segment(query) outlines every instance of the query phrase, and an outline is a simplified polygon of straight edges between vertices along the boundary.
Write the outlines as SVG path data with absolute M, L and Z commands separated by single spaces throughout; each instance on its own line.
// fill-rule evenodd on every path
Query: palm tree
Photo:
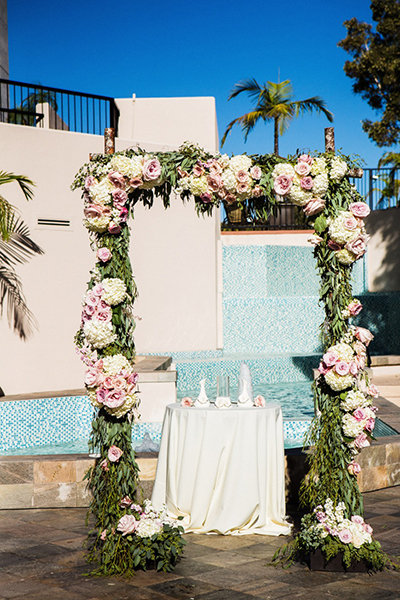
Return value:
M 20 279 L 15 271 L 15 265 L 25 263 L 35 254 L 43 254 L 42 250 L 35 242 L 31 240 L 29 231 L 26 225 L 18 215 L 16 209 L 0 194 L 0 315 L 6 303 L 7 307 L 7 313 L 8 323 L 21 338 L 25 340 L 31 333 L 35 320 L 26 303 Z M 34 185 L 32 181 L 23 175 L 17 175 L 8 172 L 0 171 L 0 185 L 14 182 L 18 184 L 26 199 L 30 200 L 33 196 L 32 186 Z
M 377 205 L 387 202 L 390 207 L 392 197 L 396 201 L 396 206 L 400 206 L 400 179 L 395 177 L 400 177 L 400 153 L 392 152 L 386 152 L 378 162 L 378 168 L 389 166 L 391 167 L 387 175 L 380 176 L 385 185 L 381 192 L 381 197 Z
M 316 96 L 299 101 L 294 101 L 292 86 L 290 80 L 286 80 L 280 83 L 267 82 L 260 86 L 254 78 L 241 81 L 235 85 L 228 99 L 228 101 L 245 91 L 254 102 L 255 106 L 253 110 L 235 119 L 229 123 L 221 141 L 222 148 L 230 131 L 235 124 L 241 124 L 246 140 L 248 135 L 258 121 L 274 121 L 274 152 L 277 156 L 279 152 L 279 137 L 288 127 L 292 119 L 306 112 L 316 111 L 324 114 L 331 123 L 334 115 L 325 107 L 325 103 L 320 97 Z

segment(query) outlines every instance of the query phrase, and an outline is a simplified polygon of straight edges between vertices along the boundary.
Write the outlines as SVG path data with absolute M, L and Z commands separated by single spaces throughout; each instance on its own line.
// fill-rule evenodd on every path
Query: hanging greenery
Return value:
M 301 499 L 308 512 L 294 541 L 275 557 L 289 561 L 300 559 L 319 549 L 327 560 L 341 552 L 345 566 L 362 559 L 370 569 L 379 569 L 392 564 L 372 536 L 372 528 L 364 522 L 362 500 L 356 477 L 361 468 L 355 459 L 358 452 L 370 443 L 375 420 L 373 401 L 378 392 L 370 383 L 366 371 L 366 348 L 373 336 L 367 330 L 351 325 L 351 318 L 360 312 L 362 305 L 351 295 L 351 266 L 364 255 L 368 239 L 363 220 L 370 211 L 346 176 L 352 164 L 349 159 L 329 152 L 312 156 L 304 154 L 285 160 L 274 155 L 246 156 L 211 155 L 196 145 L 185 144 L 175 152 L 148 153 L 138 148 L 109 155 L 97 155 L 79 170 L 72 187 L 83 189 L 84 219 L 97 260 L 84 302 L 81 325 L 76 337 L 78 350 L 87 368 L 85 382 L 90 400 L 96 408 L 90 447 L 101 455 L 88 475 L 88 484 L 93 496 L 89 514 L 93 529 L 89 537 L 89 560 L 96 560 L 100 574 L 126 573 L 151 565 L 164 570 L 172 569 L 182 552 L 182 528 L 163 513 L 158 515 L 149 504 L 141 506 L 137 503 L 138 471 L 131 445 L 131 422 L 138 414 L 139 403 L 136 392 L 137 375 L 134 371 L 133 315 L 132 307 L 136 294 L 128 255 L 129 235 L 127 220 L 138 201 L 151 208 L 157 197 L 168 207 L 173 189 L 185 202 L 193 196 L 197 214 L 209 214 L 222 203 L 254 207 L 267 218 L 278 211 L 281 202 L 288 201 L 302 208 L 309 223 L 315 230 L 312 240 L 321 282 L 320 297 L 325 309 L 325 319 L 321 329 L 324 351 L 317 380 L 313 384 L 317 412 L 310 436 L 313 451 L 310 457 L 310 472 L 301 485 Z

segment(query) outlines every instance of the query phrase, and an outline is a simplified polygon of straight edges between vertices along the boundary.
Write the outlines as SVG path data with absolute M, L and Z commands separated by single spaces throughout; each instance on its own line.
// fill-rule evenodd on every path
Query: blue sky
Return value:
M 336 45 L 345 35 L 343 21 L 353 16 L 371 23 L 371 15 L 368 0 L 338 0 L 327 2 L 312 0 L 278 2 L 269 0 L 194 2 L 179 0 L 143 2 L 124 0 L 112 3 L 104 0 L 80 2 L 75 1 L 41 0 L 38 4 L 27 0 L 10 0 L 8 4 L 10 68 L 10 79 L 117 97 L 130 97 L 134 92 L 139 97 L 186 96 L 215 96 L 220 139 L 229 121 L 252 108 L 246 96 L 227 101 L 230 90 L 238 80 L 253 77 L 262 82 L 289 79 L 293 84 L 295 98 L 299 100 L 319 94 L 334 114 L 337 147 L 349 154 L 359 154 L 366 160 L 366 166 L 375 166 L 383 151 L 371 142 L 361 128 L 361 119 L 376 117 L 366 102 L 352 93 L 352 82 L 342 71 L 347 54 Z M 323 150 L 323 128 L 329 125 L 325 117 L 316 114 L 301 117 L 293 123 L 281 139 L 280 154 L 285 155 L 298 149 Z M 273 126 L 259 123 L 245 144 L 240 128 L 234 128 L 224 147 L 228 153 L 268 153 L 273 151 Z

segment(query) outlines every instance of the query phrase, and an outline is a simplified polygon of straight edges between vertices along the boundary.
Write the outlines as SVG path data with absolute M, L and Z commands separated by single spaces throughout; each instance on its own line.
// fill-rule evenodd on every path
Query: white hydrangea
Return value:
M 245 155 L 236 155 L 231 158 L 229 164 L 230 168 L 236 173 L 241 170 L 248 171 L 252 165 L 252 159 Z
M 359 434 L 363 432 L 364 428 L 363 422 L 356 419 L 350 414 L 346 413 L 342 419 L 342 425 L 344 434 L 348 437 L 356 438 Z
M 121 279 L 117 278 L 104 278 L 101 283 L 103 288 L 102 296 L 101 296 L 102 300 L 111 306 L 116 305 L 120 303 L 125 299 L 126 295 L 126 288 L 125 284 Z
M 136 177 L 140 177 L 142 173 L 143 157 L 135 156 L 131 158 L 124 155 L 114 155 L 110 163 L 113 170 L 117 171 L 123 175 L 130 178 Z
M 346 343 L 341 342 L 339 343 L 334 345 L 330 347 L 328 351 L 332 351 L 337 353 L 339 357 L 339 359 L 346 362 L 350 362 L 353 360 L 354 354 L 353 348 L 348 344 Z
M 115 354 L 117 355 L 107 356 L 102 359 L 103 363 L 103 370 L 106 375 L 116 375 L 122 371 L 133 372 L 133 367 L 124 355 L 120 354 Z
M 348 166 L 345 161 L 337 157 L 332 159 L 330 173 L 330 179 L 336 182 L 340 182 L 346 174 L 348 170 Z
M 100 233 L 105 232 L 108 228 L 110 221 L 110 217 L 105 215 L 88 219 L 84 219 L 84 224 L 89 230 Z
M 315 157 L 311 166 L 311 175 L 315 176 L 323 173 L 327 171 L 327 164 L 325 158 L 321 157 L 317 157 L 316 159 Z
M 290 190 L 288 196 L 287 196 L 291 203 L 299 206 L 303 206 L 311 200 L 313 196 L 313 192 L 303 190 L 302 188 L 296 185 L 293 185 Z
M 328 177 L 326 173 L 323 173 L 316 176 L 315 176 L 314 180 L 313 193 L 314 195 L 319 197 L 323 197 L 326 192 L 328 188 L 329 182 Z
M 331 239 L 339 244 L 345 244 L 354 239 L 360 234 L 360 228 L 357 226 L 355 229 L 351 230 L 345 228 L 344 224 L 347 219 L 354 219 L 354 215 L 349 211 L 345 211 L 341 210 L 335 219 L 329 219 L 329 234 Z
M 272 175 L 273 179 L 277 178 L 278 176 L 285 175 L 288 177 L 293 178 L 297 175 L 292 165 L 288 163 L 280 163 L 276 165 L 275 164 L 274 170 L 273 168 Z
M 97 204 L 104 205 L 110 203 L 110 194 L 114 188 L 108 177 L 103 177 L 101 181 L 89 187 L 89 194 L 92 200 Z
M 225 188 L 226 189 L 230 192 L 235 192 L 237 183 L 235 173 L 229 168 L 225 169 L 222 175 L 223 184 Z
M 356 261 L 357 259 L 356 255 L 344 248 L 334 253 L 337 259 L 340 263 L 345 265 L 349 265 Z
M 189 188 L 191 193 L 195 196 L 200 196 L 204 193 L 207 193 L 209 190 L 206 176 L 203 175 L 199 177 L 190 177 L 190 181 Z
M 162 524 L 158 521 L 154 519 L 150 518 L 141 518 L 135 532 L 135 534 L 142 538 L 147 537 L 151 537 L 155 534 L 158 534 L 162 529 Z
M 226 154 L 224 154 L 220 156 L 217 161 L 223 168 L 225 168 L 229 166 L 230 160 L 229 156 Z
M 124 404 L 121 406 L 116 408 L 104 407 L 108 412 L 117 418 L 121 418 L 129 412 L 139 404 L 137 396 L 135 394 L 131 394 L 126 396 Z
M 359 407 L 365 407 L 371 404 L 370 402 L 362 392 L 358 390 L 352 390 L 347 393 L 345 400 L 341 401 L 341 408 L 346 411 L 353 411 Z
M 115 341 L 117 337 L 115 333 L 114 335 L 112 324 L 109 322 L 98 321 L 97 319 L 92 319 L 86 322 L 83 329 L 86 338 L 89 344 L 98 349 L 104 348 Z
M 339 376 L 334 369 L 330 369 L 325 375 L 325 380 L 328 385 L 335 391 L 341 391 L 349 387 L 353 384 L 353 376 L 349 374 L 344 376 Z

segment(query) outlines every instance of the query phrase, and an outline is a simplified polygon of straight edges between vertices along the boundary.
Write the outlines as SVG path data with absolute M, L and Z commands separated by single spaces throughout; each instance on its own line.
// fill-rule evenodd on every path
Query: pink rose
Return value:
M 348 374 L 350 369 L 349 364 L 344 361 L 338 361 L 335 365 L 335 369 L 336 373 L 340 375 L 340 376 L 344 376 Z
M 113 222 L 109 224 L 108 230 L 110 234 L 119 234 L 121 230 L 121 226 Z
M 161 175 L 162 169 L 160 162 L 156 157 L 152 159 L 148 160 L 144 163 L 143 170 L 143 179 L 146 181 L 154 181 L 159 179 Z
M 365 424 L 365 430 L 369 432 L 372 432 L 375 426 L 375 418 L 371 417 L 369 418 L 368 418 Z
M 120 502 L 120 507 L 125 508 L 131 507 L 132 501 L 128 496 L 123 497 Z
M 330 249 L 336 251 L 342 249 L 341 245 L 336 242 L 332 240 L 329 240 L 327 244 Z
M 325 365 L 326 364 L 322 362 L 319 364 L 318 371 L 323 375 L 324 375 L 329 372 L 330 368 L 329 368 Z
M 224 200 L 229 204 L 236 202 L 236 196 L 234 194 L 230 193 L 226 193 Z
M 104 208 L 99 205 L 95 204 L 89 204 L 84 210 L 84 214 L 86 218 L 97 218 L 103 215 L 103 209 Z
M 346 217 L 348 218 L 344 219 L 343 224 L 344 228 L 349 231 L 353 231 L 358 228 L 358 224 L 355 218 L 353 217 Z
M 123 405 L 127 396 L 123 390 L 111 390 L 106 393 L 102 403 L 110 408 L 117 408 Z
M 238 182 L 236 186 L 236 189 L 239 194 L 244 194 L 250 192 L 249 185 L 247 182 Z
M 133 177 L 135 178 L 131 178 L 128 183 L 131 188 L 135 189 L 139 187 L 143 184 L 143 180 L 139 177 Z
M 321 198 L 315 197 L 310 200 L 303 208 L 303 210 L 306 215 L 307 216 L 311 216 L 320 212 L 324 209 L 325 205 L 325 201 Z M 300 163 L 303 164 L 307 164 L 305 163 Z
M 120 189 L 114 189 L 112 193 L 113 199 L 113 203 L 116 208 L 121 208 L 125 204 L 128 197 L 127 193 L 124 190 Z
M 361 433 L 355 438 L 354 442 L 354 446 L 358 449 L 365 448 L 363 447 L 368 447 L 370 444 L 368 440 L 367 436 L 365 433 Z
M 197 163 L 193 166 L 192 173 L 195 177 L 199 177 L 203 175 L 205 171 L 203 166 L 201 164 Z
M 362 304 L 357 300 L 353 300 L 348 306 L 347 308 L 350 313 L 351 316 L 355 316 L 359 314 L 361 312 L 362 308 Z
M 105 396 L 106 398 L 107 391 L 105 388 L 101 388 L 96 391 L 96 398 L 98 403 L 104 404 Z
M 367 414 L 363 408 L 360 407 L 356 409 L 355 410 L 353 413 L 353 416 L 356 420 L 360 422 L 367 418 Z
M 209 186 L 212 191 L 217 191 L 222 187 L 223 183 L 222 177 L 218 174 L 214 174 L 216 175 L 211 175 L 207 178 L 207 182 Z
M 323 238 L 317 235 L 318 234 L 313 234 L 307 241 L 312 244 L 312 245 L 317 246 L 323 241 Z
M 249 174 L 245 171 L 243 170 L 239 170 L 236 174 L 236 178 L 238 182 L 243 183 L 244 183 L 248 182 L 249 178 Z
M 92 290 L 87 293 L 85 300 L 86 306 L 91 306 L 95 308 L 96 308 L 99 302 L 99 296 L 93 291 L 94 287 Z
M 96 311 L 96 315 L 95 315 L 98 320 L 102 322 L 107 322 L 111 321 L 112 317 L 112 312 L 111 308 L 108 306 L 104 308 L 102 307 L 97 309 Z
M 289 177 L 285 175 L 279 175 L 274 181 L 274 190 L 278 195 L 283 196 L 287 194 L 290 190 L 292 186 L 292 178 Z
M 103 542 L 106 538 L 107 534 L 107 530 L 105 528 L 101 533 L 100 538 Z
M 204 192 L 206 193 L 201 194 L 200 199 L 205 203 L 211 203 L 213 201 L 212 196 L 210 193 Z
M 96 369 L 92 368 L 89 368 L 86 373 L 85 378 L 85 384 L 89 387 L 95 387 L 99 382 L 99 373 Z
M 350 364 L 349 370 L 351 374 L 351 375 L 356 376 L 358 372 L 359 368 L 359 367 L 356 361 L 352 361 Z
M 213 176 L 217 175 L 221 175 L 222 171 L 223 170 L 221 165 L 216 161 L 214 160 L 215 161 L 211 161 L 209 167 L 210 175 Z
M 341 542 L 347 544 L 351 543 L 352 541 L 352 535 L 349 529 L 345 528 L 341 530 L 340 530 L 338 534 L 338 536 Z
M 107 455 L 110 462 L 118 462 L 121 457 L 123 453 L 123 451 L 118 447 L 114 445 L 112 445 L 109 449 Z
M 313 178 L 310 176 L 305 176 L 307 177 L 303 177 L 300 181 L 300 184 L 301 188 L 308 191 L 312 189 L 314 184 Z
M 352 461 L 348 466 L 348 472 L 353 475 L 357 476 L 361 471 L 361 467 L 358 462 Z
M 108 390 L 113 389 L 114 385 L 113 377 L 109 376 L 106 376 L 103 382 L 103 386 Z
M 362 525 L 364 524 L 364 518 L 359 515 L 353 515 L 351 518 L 351 520 L 352 522 L 357 524 Z
M 117 530 L 121 532 L 123 536 L 131 534 L 136 530 L 138 523 L 138 522 L 133 515 L 124 515 L 119 521 L 117 526 Z
M 251 196 L 254 197 L 260 197 L 263 193 L 262 188 L 258 185 L 257 185 L 252 189 Z
M 348 251 L 352 253 L 359 258 L 363 256 L 365 253 L 367 249 L 365 238 L 364 236 L 358 236 L 353 240 L 347 243 L 345 247 Z
M 87 304 L 84 309 L 85 313 L 86 316 L 91 317 L 93 316 L 96 310 L 96 307 L 91 304 Z
M 126 184 L 124 178 L 124 176 L 120 173 L 116 171 L 115 171 L 108 173 L 108 178 L 115 187 L 122 189 L 124 189 Z
M 94 177 L 90 175 L 91 176 L 86 177 L 84 185 L 85 189 L 89 189 L 88 188 L 96 183 L 96 179 Z
M 370 524 L 368 524 L 364 522 L 362 525 L 365 532 L 371 535 L 372 535 L 373 531 L 373 529 Z
M 379 396 L 379 391 L 377 387 L 374 384 L 370 384 L 370 385 L 368 388 L 366 393 L 371 396 L 375 398 L 378 398 Z
M 125 378 L 121 376 L 115 376 L 113 379 L 114 388 L 117 389 L 121 390 L 125 390 L 127 386 L 127 382 Z
M 98 297 L 100 297 L 102 294 L 104 290 L 104 289 L 101 283 L 96 283 L 91 290 L 92 294 Z
M 103 459 L 105 460 L 101 461 L 100 466 L 103 470 L 107 472 L 108 470 L 109 472 L 109 468 L 107 459 Z
M 369 207 L 368 207 L 366 203 L 362 202 L 357 202 L 350 204 L 349 209 L 353 214 L 355 216 L 358 218 L 363 218 L 367 217 L 370 213 L 371 212 Z
M 254 406 L 257 407 L 265 407 L 266 403 L 265 398 L 261 395 L 257 395 L 254 400 Z
M 294 168 L 296 172 L 300 177 L 303 177 L 308 176 L 311 170 L 311 167 L 307 162 L 301 161 L 296 164 Z
M 126 207 L 122 207 L 120 211 L 119 216 L 121 222 L 126 222 L 128 217 L 128 210 Z
M 325 513 L 321 511 L 316 511 L 315 515 L 316 517 L 319 522 L 323 522 L 326 521 L 327 517 Z
M 102 247 L 97 250 L 96 257 L 102 262 L 106 262 L 110 260 L 112 256 L 112 254 L 110 250 L 106 247 Z
M 322 359 L 325 364 L 327 367 L 331 367 L 337 363 L 339 359 L 339 357 L 336 351 L 328 351 L 323 355 Z
M 364 344 L 359 341 L 356 341 L 353 346 L 353 348 L 357 355 L 366 355 L 366 348 Z
M 355 333 L 355 337 L 366 346 L 368 346 L 371 341 L 373 340 L 374 336 L 368 329 L 360 327 L 356 327 Z
M 304 162 L 310 165 L 312 165 L 314 159 L 309 155 L 307 154 L 303 154 L 299 156 L 298 161 L 299 162 Z
M 255 165 L 251 167 L 250 172 L 251 177 L 255 180 L 260 180 L 260 179 L 262 175 L 262 171 L 260 167 L 256 165 Z
M 192 407 L 194 403 L 193 404 L 193 400 L 189 397 L 183 397 L 181 401 L 181 406 L 184 407 Z
M 130 384 L 136 384 L 138 378 L 138 374 L 137 373 L 133 373 L 128 376 L 127 381 Z

